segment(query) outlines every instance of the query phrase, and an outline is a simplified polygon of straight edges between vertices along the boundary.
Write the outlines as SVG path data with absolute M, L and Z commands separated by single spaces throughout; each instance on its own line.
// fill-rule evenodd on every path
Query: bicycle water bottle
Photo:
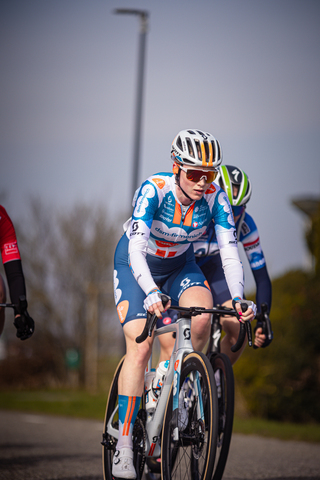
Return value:
M 163 378 L 167 371 L 169 363 L 169 361 L 160 362 L 160 363 L 156 371 L 153 369 L 146 374 L 145 386 L 146 398 L 146 409 L 148 413 L 153 413 L 155 410 L 160 393 L 163 381 Z
M 161 388 L 163 384 L 163 379 L 167 371 L 169 363 L 169 360 L 161 362 L 160 363 L 156 371 L 155 377 L 154 378 L 152 382 L 152 390 L 153 396 L 157 399 L 159 398 L 161 390 Z
M 148 412 L 151 413 L 154 411 L 156 403 L 156 398 L 155 400 L 152 394 L 152 381 L 156 374 L 156 370 L 153 368 L 145 374 L 145 403 L 146 407 L 145 407 Z

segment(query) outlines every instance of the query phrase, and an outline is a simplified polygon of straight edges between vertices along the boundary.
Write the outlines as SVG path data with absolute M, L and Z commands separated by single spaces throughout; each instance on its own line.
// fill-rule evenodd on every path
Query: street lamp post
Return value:
M 138 186 L 139 177 L 140 155 L 141 131 L 142 116 L 143 96 L 144 67 L 145 61 L 145 53 L 146 35 L 148 28 L 148 12 L 146 11 L 134 9 L 121 8 L 115 10 L 114 13 L 119 14 L 132 14 L 140 17 L 140 37 L 139 46 L 138 69 L 137 89 L 136 110 L 135 132 L 134 137 L 133 173 L 132 176 L 132 192 L 131 201 Z

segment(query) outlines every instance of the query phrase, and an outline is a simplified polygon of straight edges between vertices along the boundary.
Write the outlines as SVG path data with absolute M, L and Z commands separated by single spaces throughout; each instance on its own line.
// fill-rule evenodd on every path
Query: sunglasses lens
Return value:
M 218 172 L 214 171 L 210 171 L 194 170 L 188 170 L 186 174 L 188 180 L 192 181 L 196 183 L 199 182 L 204 176 L 206 179 L 206 183 L 212 183 L 216 177 Z

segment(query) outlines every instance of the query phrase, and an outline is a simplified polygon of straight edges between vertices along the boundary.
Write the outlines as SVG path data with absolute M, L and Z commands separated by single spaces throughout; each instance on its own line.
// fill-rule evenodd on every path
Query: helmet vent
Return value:
M 204 141 L 204 145 L 206 158 L 207 163 L 209 160 L 210 155 L 209 154 L 209 149 L 208 142 L 206 141 Z
M 201 148 L 200 143 L 198 140 L 195 140 L 195 144 L 197 149 L 197 155 L 200 160 L 202 160 Z
M 186 131 L 192 135 L 195 135 L 195 132 L 192 130 L 188 130 Z
M 176 142 L 178 147 L 179 147 L 180 150 L 183 150 L 182 145 L 181 137 L 180 136 L 177 138 L 177 142 Z
M 188 148 L 189 155 L 194 158 L 195 158 L 194 150 L 192 144 L 191 140 L 188 138 L 186 138 L 186 140 Z

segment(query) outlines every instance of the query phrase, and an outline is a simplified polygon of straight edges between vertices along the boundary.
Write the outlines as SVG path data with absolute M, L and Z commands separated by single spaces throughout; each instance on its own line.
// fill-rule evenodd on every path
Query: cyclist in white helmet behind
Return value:
M 246 211 L 246 206 L 251 197 L 252 187 L 250 179 L 242 169 L 231 165 L 221 165 L 215 182 L 225 191 L 231 204 L 236 228 L 238 241 L 242 243 L 253 274 L 256 285 L 256 303 L 259 310 L 262 303 L 268 304 L 268 315 L 271 309 L 272 289 L 271 283 L 267 268 L 266 261 L 262 249 L 258 229 L 254 220 Z M 226 282 L 213 224 L 208 227 L 206 232 L 194 245 L 196 259 L 210 286 L 215 304 L 232 307 L 232 298 Z M 221 343 L 222 352 L 227 354 L 233 364 L 240 356 L 246 345 L 245 341 L 239 352 L 233 353 L 230 349 L 238 337 L 239 324 L 235 317 L 222 317 L 222 327 L 226 334 Z M 260 347 L 267 347 L 271 341 L 267 339 L 258 323 L 255 332 L 255 346 Z
M 132 431 L 144 386 L 144 373 L 151 351 L 153 338 L 149 338 L 141 344 L 136 344 L 135 339 L 143 329 L 148 310 L 161 318 L 164 311 L 170 307 L 170 302 L 164 307 L 161 301 L 161 292 L 171 297 L 172 303 L 187 307 L 192 306 L 213 307 L 213 299 L 207 280 L 195 260 L 193 242 L 199 240 L 213 220 L 222 262 L 229 288 L 241 321 L 252 321 L 257 309 L 253 302 L 247 301 L 249 308 L 242 313 L 240 304 L 243 298 L 243 271 L 237 248 L 236 231 L 231 207 L 226 192 L 213 183 L 222 160 L 220 144 L 210 133 L 196 129 L 180 131 L 172 143 L 171 156 L 173 163 L 173 173 L 162 172 L 152 175 L 140 186 L 129 227 L 117 245 L 114 261 L 114 291 L 117 310 L 126 340 L 126 355 L 118 382 L 119 426 L 119 436 L 113 461 L 112 474 L 118 478 L 137 478 L 133 463 L 132 440 Z M 192 342 L 195 350 L 202 350 L 208 340 L 210 329 L 210 314 L 203 314 L 192 319 L 191 332 Z

